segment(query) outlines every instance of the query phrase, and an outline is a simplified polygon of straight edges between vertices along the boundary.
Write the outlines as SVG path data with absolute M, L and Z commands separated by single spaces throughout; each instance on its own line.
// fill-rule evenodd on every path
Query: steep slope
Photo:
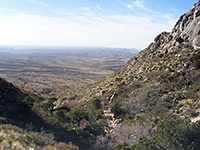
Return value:
M 14 85 L 1 78 L 0 79 L 0 149 L 8 149 L 25 150 L 34 148 L 36 149 L 40 149 L 51 144 L 55 144 L 57 142 L 61 141 L 68 142 L 69 138 L 72 139 L 74 135 L 73 133 L 70 134 L 63 129 L 58 126 L 47 123 L 42 117 L 40 113 L 36 113 L 32 108 L 35 102 L 36 96 L 32 95 L 31 94 L 21 90 Z M 61 143 L 63 147 L 68 145 Z M 73 147 L 71 145 L 71 150 Z M 79 148 L 75 147 L 77 149 Z M 50 148 L 51 150 L 51 145 Z M 69 148 L 70 150 L 70 145 Z
M 42 148 L 47 149 L 51 149 L 56 147 L 49 145 L 59 142 L 64 142 L 68 143 L 68 142 L 79 145 L 87 149 L 88 145 L 85 145 L 85 141 L 81 141 L 82 137 L 80 137 L 74 132 L 60 126 L 57 120 L 59 118 L 52 116 L 52 113 L 48 108 L 46 113 L 43 109 L 43 107 L 47 107 L 49 106 L 48 100 L 42 100 L 37 99 L 38 97 L 32 94 L 27 92 L 20 89 L 16 86 L 12 84 L 1 78 L 0 79 L 0 149 L 12 148 L 18 150 L 26 150 L 30 148 L 40 149 Z M 68 149 L 78 149 L 78 147 L 68 145 L 64 143 L 56 144 L 62 148 L 68 147 Z M 56 109 L 55 112 L 60 111 L 66 111 L 61 109 Z M 53 104 L 50 104 L 50 108 L 54 106 Z M 58 114 L 58 116 L 62 116 L 62 114 Z M 53 97 L 49 100 L 54 99 Z M 47 105 L 44 104 L 48 103 Z M 45 148 L 43 147 L 48 146 Z
M 45 125 L 43 120 L 34 112 L 33 112 L 31 108 L 33 105 L 34 100 L 26 93 L 15 86 L 13 84 L 9 83 L 3 79 L 0 78 L 0 147 L 1 149 L 12 148 L 18 150 L 24 150 L 30 148 L 44 146 L 54 143 L 53 139 L 54 139 L 53 135 L 47 134 L 43 131 L 39 133 L 40 132 L 33 132 L 33 130 L 36 131 L 40 131 L 40 128 Z
M 21 124 L 22 126 L 26 124 L 27 123 L 29 123 L 33 122 L 31 115 L 32 117 L 33 115 L 33 111 L 32 113 L 31 108 L 33 104 L 33 99 L 27 94 L 23 92 L 16 87 L 12 84 L 0 78 L 0 116 L 4 118 L 6 118 L 7 122 L 20 125 Z
M 198 1 L 189 12 L 180 17 L 180 18 L 170 33 L 164 32 L 157 36 L 154 41 L 149 46 L 134 57 L 124 66 L 114 74 L 84 89 L 77 90 L 74 98 L 67 101 L 63 101 L 60 105 L 80 105 L 89 110 L 91 103 L 95 99 L 99 99 L 103 110 L 102 114 L 108 119 L 109 129 L 105 131 L 113 136 L 118 136 L 118 142 L 126 141 L 129 145 L 137 142 L 139 138 L 145 136 L 151 138 L 154 134 L 154 124 L 159 118 L 168 113 L 174 114 L 183 118 L 190 118 L 190 119 L 198 117 L 200 110 L 200 28 L 200 1 Z M 133 123 L 137 123 L 131 128 L 126 126 Z M 137 125 L 142 122 L 143 126 Z M 122 138 L 120 139 L 120 134 Z

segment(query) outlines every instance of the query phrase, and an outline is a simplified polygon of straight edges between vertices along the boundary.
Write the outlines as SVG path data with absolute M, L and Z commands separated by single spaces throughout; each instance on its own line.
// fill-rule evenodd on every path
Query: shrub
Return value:
M 4 137 L 0 136 L 0 144 L 4 139 Z
M 193 65 L 196 69 L 200 69 L 200 52 L 199 52 L 195 54 L 194 54 L 191 59 L 190 59 L 193 64 Z
M 111 108 L 111 112 L 116 116 L 114 117 L 117 117 L 123 114 L 124 112 L 122 108 L 121 107 L 121 103 L 120 102 L 116 102 Z
M 68 119 L 66 116 L 67 113 L 70 112 L 71 109 L 69 107 L 65 106 L 66 107 L 61 107 L 54 110 L 55 112 L 55 116 L 59 119 L 57 120 L 67 121 Z
M 34 100 L 28 96 L 26 96 L 23 101 L 24 103 L 28 105 L 28 106 L 32 108 L 33 106 Z
M 119 82 L 123 80 L 123 78 L 118 77 L 114 79 L 116 80 L 114 81 Z
M 132 150 L 151 150 L 170 149 L 175 149 L 194 150 L 199 149 L 200 145 L 199 141 L 200 137 L 200 121 L 199 121 L 195 123 L 191 123 L 188 121 L 169 115 L 158 122 L 157 127 L 156 136 L 152 139 L 141 138 L 138 143 L 132 146 Z
M 60 110 L 59 110 L 57 112 L 56 110 L 55 116 L 62 120 L 66 119 L 65 118 L 65 116 L 64 111 Z
M 200 114 L 197 112 L 196 111 L 194 108 L 189 108 L 191 109 L 187 109 L 185 113 L 187 115 L 190 117 L 196 117 Z
M 92 102 L 92 106 L 96 109 L 101 109 L 101 103 L 99 99 L 95 98 Z
M 127 143 L 123 142 L 121 143 L 119 143 L 114 146 L 114 150 L 131 150 L 131 149 Z
M 45 100 L 43 98 L 38 96 L 38 97 L 35 98 L 35 102 L 38 103 L 42 102 L 43 101 Z
M 5 130 L 3 131 L 9 130 L 13 130 L 14 132 L 23 133 L 25 132 L 20 128 L 16 126 L 14 126 L 10 124 L 2 124 L 4 125 L 0 125 L 0 129 Z
M 15 136 L 11 134 L 10 136 L 9 134 L 9 138 L 8 136 L 7 141 L 10 147 L 12 148 L 12 145 L 15 140 Z
M 194 91 L 192 92 L 196 92 L 200 91 L 200 86 L 198 85 L 196 86 L 194 86 L 192 90 Z
M 90 132 L 92 134 L 96 136 L 99 135 L 103 135 L 104 133 L 104 128 L 106 125 L 106 123 L 102 121 L 103 122 L 96 123 L 92 123 L 85 128 L 85 130 Z
M 36 145 L 42 147 L 50 144 L 54 144 L 54 136 L 52 134 L 48 134 L 43 131 L 39 132 L 41 133 L 37 132 L 29 132 L 25 134 L 25 139 L 24 139 L 25 141 L 23 142 L 28 143 L 34 145 Z
M 43 148 L 42 150 L 79 150 L 78 146 L 66 145 L 68 144 L 62 143 L 58 143 L 60 144 L 56 144 L 52 146 L 50 145 Z
M 88 112 L 87 112 L 82 108 L 75 107 L 77 108 L 73 108 L 68 114 L 68 116 L 71 120 L 73 122 L 77 124 L 79 124 L 82 119 L 84 119 L 88 120 Z
M 176 40 L 176 42 L 182 43 L 183 41 L 184 43 L 184 39 L 180 38 L 182 37 L 177 37 Z
M 159 54 L 159 56 L 160 58 L 164 56 L 163 54 Z
M 54 98 L 49 98 L 48 101 L 41 107 L 46 111 L 50 111 L 51 113 L 54 109 L 54 105 L 55 107 L 54 102 L 58 100 L 57 99 L 53 97 Z
M 7 123 L 7 119 L 3 117 L 0 117 L 0 124 L 4 124 Z

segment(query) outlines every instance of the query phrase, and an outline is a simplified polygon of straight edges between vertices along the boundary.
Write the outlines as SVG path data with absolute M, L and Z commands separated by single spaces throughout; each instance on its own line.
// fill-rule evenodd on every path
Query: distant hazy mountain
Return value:
M 53 54 L 62 53 L 65 55 L 77 56 L 86 57 L 114 57 L 119 56 L 126 57 L 130 58 L 137 54 L 140 50 L 136 49 L 120 48 L 116 48 L 98 47 L 43 47 L 19 46 L 0 46 L 0 53 L 3 54 L 10 53 L 15 55 L 20 54 L 20 55 L 25 54 Z

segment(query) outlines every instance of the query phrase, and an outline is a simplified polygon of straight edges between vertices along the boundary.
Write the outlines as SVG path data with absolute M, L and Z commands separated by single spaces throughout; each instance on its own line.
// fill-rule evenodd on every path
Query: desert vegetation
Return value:
M 53 49 L 49 49 L 43 48 L 42 53 L 40 49 L 29 48 L 16 50 L 16 52 L 10 52 L 12 49 L 8 52 L 0 51 L 0 76 L 26 90 L 43 97 L 48 98 L 53 97 L 57 97 L 61 99 L 66 97 L 68 95 L 65 93 L 70 93 L 79 87 L 87 85 L 101 79 L 107 75 L 118 69 L 125 64 L 128 59 L 135 55 L 137 51 L 134 52 L 122 49 L 90 48 L 76 48 L 71 48 L 61 49 L 57 48 Z M 109 51 L 101 53 L 105 49 Z

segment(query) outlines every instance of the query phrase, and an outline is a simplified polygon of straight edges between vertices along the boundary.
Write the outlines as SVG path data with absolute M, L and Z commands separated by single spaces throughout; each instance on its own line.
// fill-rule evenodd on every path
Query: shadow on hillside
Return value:
M 61 126 L 56 126 L 46 123 L 36 112 L 32 111 L 31 106 L 27 104 L 23 101 L 28 97 L 30 101 L 33 101 L 33 99 L 29 97 L 30 96 L 20 90 L 12 84 L 0 78 L 0 124 L 11 124 L 27 130 L 27 127 L 33 131 L 41 132 L 41 129 L 47 133 L 51 133 L 53 134 L 56 141 L 60 142 L 64 142 L 66 143 L 71 142 L 76 145 L 80 147 L 82 149 L 88 149 L 89 145 L 85 144 L 85 141 L 82 142 L 82 138 L 77 134 L 73 131 L 67 131 L 66 129 L 59 127 Z M 85 136 L 81 136 L 87 139 L 90 139 Z

